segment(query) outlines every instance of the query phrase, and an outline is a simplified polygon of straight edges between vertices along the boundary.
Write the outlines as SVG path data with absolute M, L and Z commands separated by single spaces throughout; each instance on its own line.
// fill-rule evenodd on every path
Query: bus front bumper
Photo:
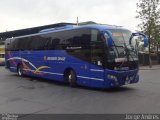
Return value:
M 139 80 L 139 78 L 138 69 L 134 70 L 124 71 L 116 71 L 110 70 L 106 70 L 105 75 L 105 79 L 106 77 L 105 82 L 105 86 L 108 88 L 112 88 L 121 86 L 129 84 L 137 83 Z

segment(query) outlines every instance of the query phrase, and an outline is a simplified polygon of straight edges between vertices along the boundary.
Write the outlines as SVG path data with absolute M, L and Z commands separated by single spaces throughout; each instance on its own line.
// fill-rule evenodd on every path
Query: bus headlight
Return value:
M 126 81 L 130 81 L 134 80 L 134 76 L 127 76 L 126 79 Z
M 129 84 L 134 80 L 134 76 L 127 76 L 125 80 L 125 84 Z
M 116 85 L 120 85 L 119 84 L 117 77 L 113 75 L 108 74 L 107 77 L 109 79 L 113 80 L 114 81 Z

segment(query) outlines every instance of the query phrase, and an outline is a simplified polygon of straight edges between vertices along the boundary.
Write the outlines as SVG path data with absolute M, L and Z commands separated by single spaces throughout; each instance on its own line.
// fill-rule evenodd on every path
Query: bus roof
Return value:
M 39 35 L 43 35 L 49 33 L 59 32 L 64 31 L 73 30 L 86 28 L 91 29 L 96 29 L 100 31 L 108 30 L 113 29 L 115 29 L 128 30 L 120 26 L 111 25 L 99 24 L 91 24 L 89 25 L 79 25 L 81 26 L 73 25 L 65 25 L 67 26 L 53 28 L 41 30 L 39 33 L 32 34 L 21 36 L 9 38 L 7 39 L 11 39 L 22 38 L 29 37 Z
M 79 26 L 79 28 L 90 28 L 97 29 L 101 31 L 113 29 L 119 29 L 128 30 L 126 29 L 125 29 L 121 26 L 112 25 L 102 24 L 92 24 L 94 25 L 89 25 Z

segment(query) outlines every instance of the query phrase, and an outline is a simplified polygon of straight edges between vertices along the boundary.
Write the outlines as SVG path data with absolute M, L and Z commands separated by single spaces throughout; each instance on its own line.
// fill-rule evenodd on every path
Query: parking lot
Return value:
M 37 78 L 24 77 L 24 78 L 19 77 L 16 73 L 12 73 L 7 70 L 1 66 L 0 69 L 0 113 L 23 113 L 27 114 L 34 113 L 38 114 L 69 113 L 79 114 L 88 113 L 101 113 L 99 114 L 108 113 L 115 113 L 113 114 L 120 113 L 160 113 L 160 69 L 154 69 L 150 70 L 148 69 L 144 69 L 140 70 L 140 81 L 138 84 L 128 85 L 117 89 L 107 90 L 100 90 L 81 87 L 73 88 L 63 84 L 55 82 L 51 82 L 46 80 L 42 80 Z

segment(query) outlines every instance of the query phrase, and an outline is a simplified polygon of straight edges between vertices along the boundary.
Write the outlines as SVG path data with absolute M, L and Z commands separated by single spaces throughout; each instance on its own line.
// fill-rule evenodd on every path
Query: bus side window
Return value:
M 11 39 L 7 39 L 5 43 L 5 49 L 9 51 L 10 49 L 11 51 L 11 43 L 10 45 Z
M 44 50 L 51 50 L 52 39 L 46 39 L 46 40 L 44 44 Z
M 67 32 L 68 34 L 68 36 L 66 40 L 66 44 L 67 52 L 71 55 L 85 61 L 90 61 L 90 47 L 91 33 L 90 29 L 81 29 L 77 30 L 72 30 Z
M 98 41 L 98 32 L 100 31 L 96 30 L 91 30 L 91 41 L 95 41 L 94 42 Z
M 91 62 L 96 65 L 101 66 L 103 66 L 104 61 L 103 54 L 104 53 L 103 49 L 104 43 L 102 38 L 101 37 L 101 33 L 100 35 L 99 31 L 95 30 L 92 30 L 91 33 Z

